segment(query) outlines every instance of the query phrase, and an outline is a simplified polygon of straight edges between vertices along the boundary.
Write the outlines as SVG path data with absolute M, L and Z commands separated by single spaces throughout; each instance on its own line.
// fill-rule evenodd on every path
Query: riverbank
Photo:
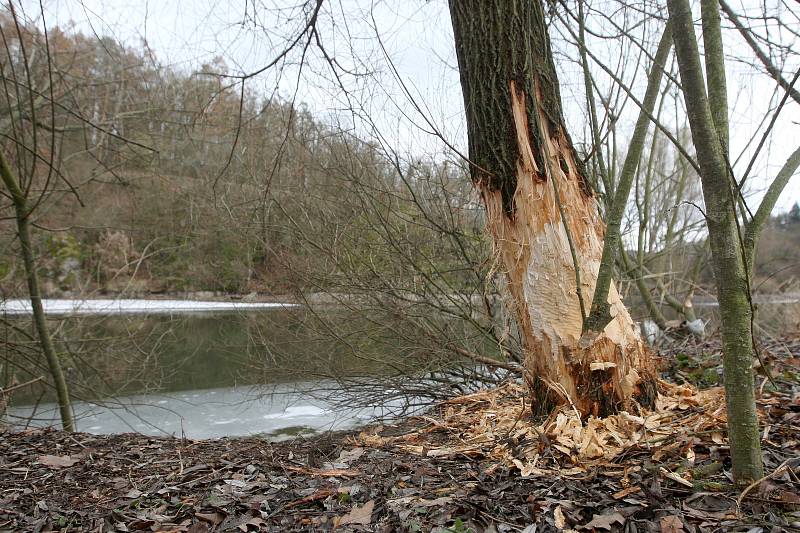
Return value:
M 640 418 L 632 415 L 575 425 L 566 409 L 535 427 L 519 397 L 518 385 L 512 384 L 445 402 L 426 414 L 400 423 L 277 443 L 255 438 L 209 440 L 163 439 L 130 434 L 109 436 L 43 431 L 0 434 L 0 531 L 181 531 L 195 533 L 214 531 L 486 531 L 491 532 L 567 530 L 624 531 L 702 531 L 759 528 L 784 531 L 800 528 L 800 443 L 800 395 L 770 391 L 760 397 L 765 464 L 770 477 L 743 495 L 730 484 L 727 446 L 721 430 L 722 398 L 719 389 L 703 391 L 663 383 L 659 410 Z
M 119 292 L 105 291 L 52 291 L 43 296 L 43 301 L 57 302 L 62 301 L 108 302 L 113 301 L 174 302 L 196 302 L 250 304 L 334 306 L 345 305 L 361 306 L 376 302 L 375 294 L 354 293 L 318 292 L 309 292 L 299 295 L 265 292 L 235 293 L 220 291 L 123 291 Z M 385 301 L 391 300 L 397 304 L 406 304 L 418 302 L 438 302 L 444 305 L 451 305 L 455 302 L 463 302 L 470 301 L 475 304 L 485 305 L 484 295 L 473 293 L 447 293 L 423 296 L 417 293 L 398 291 L 393 296 L 383 295 Z M 6 296 L 6 301 L 27 301 L 26 294 L 17 294 L 13 296 Z M 498 305 L 498 295 L 492 295 L 485 298 L 493 305 Z

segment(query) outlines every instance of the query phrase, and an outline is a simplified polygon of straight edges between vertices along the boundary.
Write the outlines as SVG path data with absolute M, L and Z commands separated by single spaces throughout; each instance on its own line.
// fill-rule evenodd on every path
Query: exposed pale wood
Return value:
M 540 159 L 549 155 L 553 176 L 547 176 L 547 169 L 538 168 L 528 129 L 530 123 L 526 107 L 526 95 L 511 82 L 512 105 L 520 157 L 517 168 L 514 219 L 504 216 L 502 199 L 498 191 L 484 191 L 489 225 L 499 260 L 508 277 L 511 303 L 515 308 L 528 356 L 525 362 L 527 381 L 545 404 L 553 400 L 546 381 L 559 384 L 582 413 L 607 413 L 626 403 L 634 394 L 643 368 L 649 370 L 644 346 L 618 293 L 612 284 L 608 299 L 613 318 L 606 328 L 588 343 L 581 344 L 582 320 L 575 281 L 575 269 L 569 247 L 567 234 L 557 202 L 561 202 L 577 251 L 582 277 L 582 290 L 585 295 L 593 294 L 602 253 L 603 225 L 596 208 L 595 199 L 580 186 L 572 151 L 565 137 L 546 131 L 543 137 L 548 144 Z M 561 198 L 557 199 L 549 179 L 557 179 Z M 592 363 L 605 370 L 591 370 Z M 547 127 L 543 116 L 540 122 Z
M 591 301 L 602 254 L 604 226 L 582 165 L 567 133 L 542 3 L 537 0 L 449 0 L 467 120 L 472 178 L 485 202 L 488 230 L 493 238 L 496 266 L 506 275 L 507 305 L 515 316 L 525 352 L 524 368 L 534 410 L 543 414 L 558 404 L 569 403 L 585 415 L 604 415 L 629 407 L 634 399 L 653 400 L 654 382 L 646 347 L 612 283 L 608 296 L 612 319 L 603 330 L 583 337 L 583 316 L 580 300 Z

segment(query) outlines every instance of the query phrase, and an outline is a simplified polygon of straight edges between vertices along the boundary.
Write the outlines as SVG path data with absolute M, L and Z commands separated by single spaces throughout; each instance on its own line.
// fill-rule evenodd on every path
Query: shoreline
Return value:
M 43 298 L 42 302 L 45 314 L 51 316 L 133 315 L 216 313 L 250 311 L 286 310 L 302 307 L 294 303 L 262 302 L 234 300 L 225 301 L 161 299 L 94 299 L 90 300 L 78 299 L 55 299 Z M 32 315 L 32 307 L 28 299 L 12 299 L 0 302 L 0 315 Z
M 253 291 L 248 293 L 236 293 L 208 290 L 183 291 L 59 291 L 46 294 L 41 298 L 52 300 L 116 300 L 120 299 L 133 300 L 150 300 L 154 301 L 169 300 L 202 301 L 229 302 L 234 301 L 262 303 L 302 304 L 306 302 L 314 304 L 323 304 L 357 300 L 367 296 L 358 294 L 335 293 L 320 291 L 306 294 L 303 298 L 299 298 L 291 294 Z M 800 292 L 796 291 L 783 292 L 754 293 L 754 303 L 765 305 L 782 305 L 800 303 Z M 716 307 L 719 303 L 712 297 L 696 297 L 692 304 L 697 307 Z M 1 299 L 27 299 L 26 293 L 4 295 Z

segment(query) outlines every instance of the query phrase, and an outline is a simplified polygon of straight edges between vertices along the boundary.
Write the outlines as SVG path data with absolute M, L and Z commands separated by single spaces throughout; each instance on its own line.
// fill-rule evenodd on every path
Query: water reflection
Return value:
M 63 365 L 77 399 L 94 400 L 111 395 L 171 392 L 260 384 L 264 385 L 306 380 L 309 376 L 351 371 L 358 373 L 377 369 L 352 356 L 351 349 L 343 342 L 320 334 L 304 310 L 289 310 L 215 314 L 126 315 L 70 317 L 50 320 L 54 339 L 63 358 Z M 9 345 L 16 344 L 19 348 L 6 354 L 8 384 L 12 376 L 19 383 L 34 378 L 46 371 L 42 361 L 33 361 L 27 352 L 35 352 L 36 343 L 13 329 L 30 330 L 29 318 L 7 319 L 2 332 Z M 11 404 L 22 404 L 55 400 L 51 390 L 41 384 L 15 394 Z
M 444 329 L 466 340 L 471 327 L 440 316 L 421 316 L 418 323 L 372 313 L 365 319 L 363 311 L 328 308 L 323 317 L 303 308 L 218 313 L 126 314 L 66 316 L 50 317 L 51 327 L 70 385 L 79 430 L 100 433 L 131 431 L 153 434 L 184 434 L 193 438 L 256 434 L 282 435 L 293 428 L 336 429 L 414 409 L 430 401 L 429 388 L 444 396 L 453 392 L 438 383 L 444 372 L 462 372 L 447 381 L 469 389 L 470 376 L 453 360 L 452 354 L 431 341 Z M 29 316 L 6 316 L 0 329 L 5 348 L 3 384 L 20 383 L 48 374 L 32 335 Z M 40 425 L 57 424 L 53 393 L 44 380 L 13 395 L 8 415 L 10 423 Z M 420 331 L 421 324 L 433 333 Z

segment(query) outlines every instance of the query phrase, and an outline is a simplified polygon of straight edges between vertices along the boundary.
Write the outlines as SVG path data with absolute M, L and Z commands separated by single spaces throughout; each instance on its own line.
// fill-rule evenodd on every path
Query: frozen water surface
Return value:
M 42 303 L 46 314 L 64 316 L 87 315 L 134 314 L 155 314 L 208 313 L 239 311 L 253 311 L 273 309 L 289 309 L 298 307 L 298 304 L 292 304 L 268 302 L 237 302 L 178 300 L 117 299 L 101 300 L 54 299 L 43 299 Z M 25 299 L 11 299 L 0 302 L 0 314 L 15 315 L 28 315 L 32 313 L 30 301 Z
M 358 410 L 342 410 L 303 393 L 296 385 L 289 384 L 280 386 L 227 388 L 124 397 L 100 402 L 77 402 L 73 404 L 78 431 L 100 434 L 135 432 L 150 435 L 165 435 L 184 436 L 191 439 L 200 439 L 263 434 L 274 440 L 288 438 L 301 431 L 309 432 L 351 428 L 388 414 L 388 405 Z M 9 407 L 7 415 L 9 422 L 19 428 L 28 418 L 32 427 L 59 426 L 57 404 L 50 403 L 36 406 Z

